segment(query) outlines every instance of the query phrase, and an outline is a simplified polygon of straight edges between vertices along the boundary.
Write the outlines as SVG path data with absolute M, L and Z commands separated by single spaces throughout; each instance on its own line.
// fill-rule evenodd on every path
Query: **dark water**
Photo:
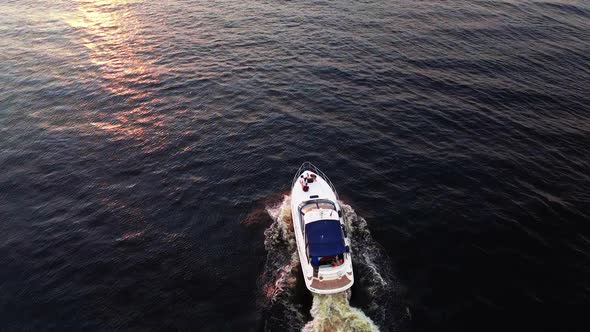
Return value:
M 307 159 L 322 168 L 335 183 L 344 202 L 366 221 L 376 247 L 385 251 L 374 263 L 396 282 L 376 303 L 368 294 L 367 278 L 358 280 L 350 300 L 385 331 L 404 326 L 416 331 L 567 331 L 587 329 L 590 300 L 590 2 L 581 1 L 270 1 L 57 1 L 3 0 L 0 4 L 0 330 L 88 330 L 187 330 L 220 331 L 282 330 L 298 314 L 300 323 L 310 319 L 310 296 L 292 295 L 292 315 L 265 300 L 265 282 L 276 255 L 265 248 L 265 229 L 273 227 L 265 209 L 281 200 L 297 167 Z

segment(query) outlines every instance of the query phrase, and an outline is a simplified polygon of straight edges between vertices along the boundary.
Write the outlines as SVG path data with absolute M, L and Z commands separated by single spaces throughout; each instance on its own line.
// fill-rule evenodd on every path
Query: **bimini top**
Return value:
M 318 221 L 312 222 L 305 225 L 305 232 L 307 241 L 309 245 L 309 254 L 313 257 L 334 256 L 343 253 L 345 250 L 345 245 L 339 220 L 320 220 Z

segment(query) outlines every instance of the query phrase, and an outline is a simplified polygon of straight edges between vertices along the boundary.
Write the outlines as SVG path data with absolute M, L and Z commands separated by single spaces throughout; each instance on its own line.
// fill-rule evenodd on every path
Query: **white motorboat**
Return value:
M 307 161 L 299 169 L 293 180 L 291 195 L 291 207 L 293 224 L 302 271 L 307 288 L 313 293 L 330 294 L 341 292 L 350 288 L 353 284 L 354 280 L 351 256 L 350 241 L 347 235 L 336 191 L 329 179 L 316 167 Z

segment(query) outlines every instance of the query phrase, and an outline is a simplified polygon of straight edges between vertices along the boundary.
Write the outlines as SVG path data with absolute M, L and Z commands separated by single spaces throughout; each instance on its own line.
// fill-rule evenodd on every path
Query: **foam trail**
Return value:
M 347 233 L 351 236 L 352 257 L 355 270 L 355 283 L 361 286 L 356 288 L 367 293 L 369 305 L 367 309 L 370 314 L 379 320 L 380 325 L 387 325 L 386 322 L 392 320 L 392 313 L 387 311 L 389 298 L 393 296 L 393 284 L 387 258 L 384 252 L 376 243 L 371 236 L 365 219 L 357 215 L 350 205 L 339 202 L 343 213 L 343 217 Z M 361 310 L 350 306 L 349 302 L 351 294 L 350 290 L 344 293 L 329 295 L 314 294 L 311 312 L 313 319 L 306 324 L 303 329 L 304 332 L 345 331 L 379 331 L 377 325 Z
M 343 213 L 343 217 L 346 229 L 350 237 L 355 277 L 355 284 L 361 287 L 353 287 L 355 291 L 364 293 L 366 305 L 363 306 L 364 312 L 371 317 L 376 324 L 387 331 L 402 331 L 407 318 L 405 312 L 405 307 L 402 303 L 398 283 L 393 273 L 389 258 L 383 249 L 372 237 L 366 220 L 357 214 L 351 206 L 339 201 Z
M 289 196 L 285 196 L 280 204 L 266 207 L 266 210 L 273 220 L 272 224 L 265 230 L 265 248 L 267 252 L 267 256 L 263 275 L 261 279 L 264 296 L 264 306 L 267 312 L 267 325 L 272 326 L 271 330 L 295 331 L 301 329 L 305 322 L 302 305 L 295 300 L 295 289 L 297 282 L 297 274 L 299 270 L 299 258 L 297 253 L 296 240 L 293 232 Z
M 394 313 L 389 309 L 396 306 L 391 303 L 396 300 L 395 285 L 388 258 L 378 244 L 372 239 L 365 219 L 357 215 L 349 205 L 340 202 L 347 232 L 350 236 L 355 274 L 355 290 L 364 293 L 365 302 L 363 306 L 364 312 L 350 305 L 351 291 L 330 295 L 313 294 L 311 311 L 307 314 L 303 304 L 297 300 L 296 292 L 297 278 L 299 274 L 299 259 L 292 224 L 289 196 L 286 195 L 280 204 L 265 208 L 274 221 L 265 232 L 265 248 L 267 252 L 266 264 L 262 278 L 262 286 L 267 314 L 267 326 L 271 325 L 273 330 L 316 332 L 331 331 L 379 331 L 378 325 L 383 327 L 388 331 L 398 331 L 397 324 L 392 322 L 396 318 L 404 318 Z
M 336 294 L 326 295 L 314 294 L 313 304 L 311 310 L 312 320 L 306 324 L 302 330 L 304 332 L 328 332 L 365 331 L 369 332 L 378 331 L 377 327 L 370 318 L 369 318 L 360 310 L 349 305 L 350 291 Z

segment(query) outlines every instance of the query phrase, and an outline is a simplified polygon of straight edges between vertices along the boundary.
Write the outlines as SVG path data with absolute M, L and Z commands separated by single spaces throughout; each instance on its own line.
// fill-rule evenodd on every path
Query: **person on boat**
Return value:
M 311 258 L 311 262 L 313 266 L 319 266 L 320 262 L 319 261 L 319 257 L 315 256 L 312 256 Z

